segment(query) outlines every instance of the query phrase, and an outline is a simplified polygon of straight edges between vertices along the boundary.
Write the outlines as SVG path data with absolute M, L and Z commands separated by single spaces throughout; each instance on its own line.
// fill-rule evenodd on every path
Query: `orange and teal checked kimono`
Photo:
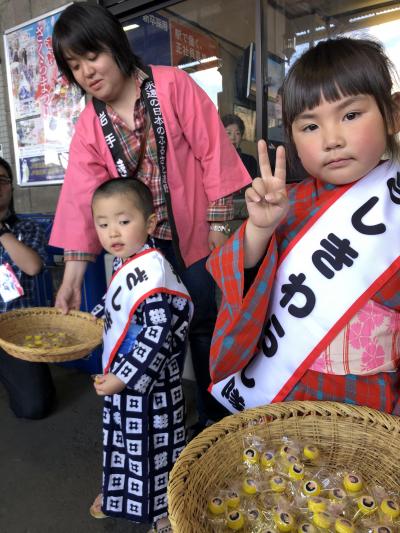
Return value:
M 245 270 L 243 266 L 243 244 L 245 223 L 224 246 L 215 250 L 208 261 L 208 268 L 222 291 L 223 297 L 212 342 L 210 364 L 212 382 L 216 383 L 244 368 L 257 351 L 264 325 L 270 296 L 280 255 L 303 227 L 331 198 L 337 186 L 318 182 L 311 177 L 288 188 L 290 207 L 289 213 L 272 238 L 265 256 L 256 269 Z M 397 369 L 400 365 L 400 274 L 398 270 L 358 314 L 355 328 L 362 331 L 357 338 L 348 334 L 349 326 L 345 327 L 340 340 L 341 353 L 334 352 L 336 360 L 329 364 L 329 347 L 302 376 L 284 400 L 328 400 L 368 406 L 380 410 L 400 415 L 399 389 L 400 381 Z M 386 331 L 385 350 L 381 348 L 380 340 L 375 337 L 368 339 L 366 332 L 372 336 L 370 308 L 381 310 L 383 315 L 389 317 L 390 326 Z M 350 373 L 356 349 L 357 342 L 363 342 L 364 351 L 375 350 L 377 359 L 356 373 Z M 390 370 L 373 372 L 372 368 Z

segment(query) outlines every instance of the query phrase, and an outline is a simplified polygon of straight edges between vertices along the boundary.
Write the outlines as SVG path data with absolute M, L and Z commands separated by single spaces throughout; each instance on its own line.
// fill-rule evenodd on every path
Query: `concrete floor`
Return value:
M 101 520 L 92 519 L 88 510 L 101 485 L 101 416 L 102 400 L 94 394 L 90 376 L 73 369 L 53 365 L 52 370 L 58 397 L 58 405 L 53 414 L 44 420 L 32 421 L 17 419 L 10 410 L 4 388 L 0 386 L 0 533 L 90 533 L 94 532 L 133 533 L 146 533 L 150 527 L 146 525 L 138 525 L 122 520 L 108 518 Z M 195 419 L 192 382 L 186 381 L 185 387 L 188 409 L 188 425 Z

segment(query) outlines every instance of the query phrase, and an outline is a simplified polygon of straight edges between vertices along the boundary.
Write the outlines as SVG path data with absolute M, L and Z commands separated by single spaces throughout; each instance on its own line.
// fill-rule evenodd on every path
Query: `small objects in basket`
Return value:
M 307 521 L 302 521 L 299 525 L 297 531 L 299 533 L 317 533 L 317 529 L 316 528 L 311 522 Z
M 262 454 L 261 456 L 260 463 L 263 470 L 272 470 L 275 464 L 276 460 L 275 452 L 272 450 L 265 450 Z
M 225 513 L 226 507 L 225 501 L 219 495 L 217 496 L 211 496 L 208 503 L 208 509 L 210 513 L 214 516 L 223 515 L 221 514 Z
M 61 331 L 53 332 L 55 331 L 43 331 L 36 334 L 25 335 L 23 339 L 21 337 L 20 345 L 25 347 L 32 348 L 41 348 L 62 347 L 71 345 L 76 344 L 76 340 L 72 336 L 68 336 L 65 332 Z
M 284 532 L 311 533 L 353 533 L 361 530 L 370 533 L 390 533 L 399 531 L 400 519 L 400 505 L 397 493 L 386 491 L 383 487 L 370 485 L 364 481 L 360 473 L 340 466 L 335 469 L 324 465 L 324 453 L 312 443 L 306 445 L 285 437 L 276 446 L 257 435 L 246 435 L 243 439 L 243 448 L 238 457 L 237 471 L 231 479 L 227 479 L 224 487 L 214 489 L 209 500 L 206 519 L 215 533 L 226 533 L 233 531 L 248 533 Z
M 246 448 L 243 452 L 243 456 L 242 458 L 244 463 L 250 465 L 254 465 L 258 463 L 259 454 L 256 448 L 252 446 Z
M 354 472 L 345 473 L 343 479 L 343 486 L 348 495 L 355 496 L 361 492 L 363 488 L 363 481 L 361 476 Z
M 233 530 L 237 531 L 243 529 L 243 528 L 245 524 L 245 517 L 244 513 L 238 510 L 233 510 L 229 512 L 228 511 L 226 520 L 227 524 L 227 527 L 231 530 Z
M 369 516 L 376 512 L 378 508 L 376 500 L 371 496 L 366 494 L 359 497 L 355 500 L 356 504 L 356 512 L 352 520 L 355 521 L 361 516 Z
M 353 533 L 356 531 L 353 522 L 347 519 L 342 517 L 338 517 L 335 521 L 335 532 L 338 533 Z
M 273 513 L 273 518 L 274 524 L 278 530 L 278 531 L 283 532 L 290 532 L 294 529 L 296 522 L 295 516 L 288 510 L 284 509 L 278 509 Z
M 319 496 L 321 492 L 321 486 L 319 482 L 317 480 L 313 479 L 308 479 L 303 482 L 301 486 L 301 494 L 306 497 L 306 498 Z
M 227 491 L 225 500 L 227 505 L 229 509 L 236 509 L 239 507 L 240 503 L 240 496 L 238 491 L 234 489 L 231 489 Z
M 312 463 L 316 463 L 320 457 L 320 451 L 316 445 L 312 444 L 306 444 L 303 449 L 303 453 L 305 460 L 306 460 Z
M 398 502 L 397 502 L 393 499 L 390 498 L 386 498 L 381 501 L 380 509 L 383 515 L 388 518 L 393 520 L 397 519 L 400 515 L 400 507 Z
M 320 511 L 322 512 L 317 512 L 312 515 L 312 520 L 314 525 L 319 528 L 323 531 L 329 531 L 331 528 L 335 520 L 333 515 L 330 513 L 326 511 Z

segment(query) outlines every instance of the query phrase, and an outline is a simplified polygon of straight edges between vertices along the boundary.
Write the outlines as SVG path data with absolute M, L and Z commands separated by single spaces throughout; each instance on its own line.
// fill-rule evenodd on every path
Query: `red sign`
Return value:
M 198 31 L 191 27 L 180 24 L 174 21 L 170 21 L 171 35 L 171 48 L 172 64 L 176 66 L 203 60 L 210 58 L 214 58 L 218 57 L 218 44 L 214 39 L 207 35 Z M 211 65 L 205 62 L 204 66 L 210 67 Z

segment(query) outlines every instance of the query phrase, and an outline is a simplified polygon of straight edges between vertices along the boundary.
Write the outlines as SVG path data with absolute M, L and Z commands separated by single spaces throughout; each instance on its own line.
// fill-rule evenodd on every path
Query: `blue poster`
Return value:
M 170 28 L 168 19 L 158 14 L 148 14 L 131 20 L 125 23 L 123 27 L 128 28 L 134 25 L 138 26 L 131 29 L 127 29 L 126 32 L 133 51 L 142 61 L 145 64 L 166 65 L 171 66 L 170 37 Z

